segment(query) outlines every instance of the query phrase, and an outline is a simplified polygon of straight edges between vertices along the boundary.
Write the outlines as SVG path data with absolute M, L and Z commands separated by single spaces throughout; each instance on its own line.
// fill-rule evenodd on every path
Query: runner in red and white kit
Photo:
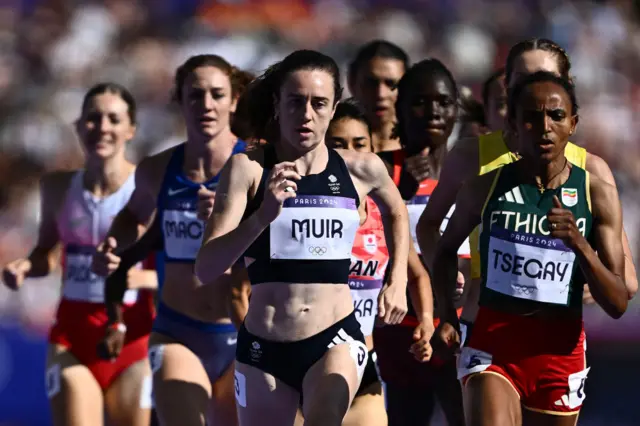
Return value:
M 389 255 L 380 211 L 372 198 L 366 198 L 366 203 L 362 203 L 359 209 L 361 224 L 357 232 L 352 251 L 349 284 L 354 305 L 354 310 L 363 332 L 370 355 L 359 390 L 343 422 L 343 426 L 387 426 L 387 421 L 382 385 L 377 372 L 373 338 L 373 332 L 377 310 L 377 300 L 384 281 L 386 271 L 389 261 Z M 354 99 L 347 99 L 339 102 L 327 133 L 326 143 L 330 148 L 351 150 L 361 152 L 372 152 L 371 127 L 362 108 Z M 427 328 L 421 326 L 414 330 L 415 342 L 409 348 L 418 361 L 428 361 L 432 352 L 429 342 L 432 331 L 433 305 L 429 278 L 416 253 L 412 251 L 409 261 L 408 286 L 409 292 L 414 300 L 418 300 L 419 311 L 427 312 L 428 318 L 423 321 Z
M 134 189 L 134 166 L 125 159 L 126 144 L 135 136 L 136 107 L 133 97 L 125 88 L 113 83 L 104 83 L 92 87 L 85 96 L 77 129 L 87 154 L 85 170 L 55 173 L 43 178 L 41 222 L 38 241 L 28 258 L 17 260 L 7 265 L 3 272 L 3 280 L 8 287 L 18 290 L 26 277 L 41 277 L 50 273 L 57 267 L 60 247 L 64 248 L 63 287 L 55 324 L 50 332 L 46 376 L 46 389 L 51 405 L 55 425 L 102 425 L 106 414 L 111 424 L 145 426 L 149 425 L 151 402 L 151 374 L 147 357 L 147 344 L 154 313 L 151 292 L 137 289 L 157 287 L 155 272 L 134 269 L 128 273 L 128 286 L 131 290 L 124 295 L 123 322 L 109 325 L 104 302 L 104 281 L 90 271 L 92 255 L 110 227 L 112 219 L 127 202 Z M 99 359 L 96 348 L 104 337 L 107 326 L 126 335 L 124 347 L 117 358 L 111 360 Z
M 444 158 L 447 152 L 447 142 L 457 119 L 457 104 L 458 92 L 455 80 L 448 69 L 438 59 L 427 59 L 414 65 L 405 73 L 398 86 L 398 99 L 396 104 L 397 124 L 396 131 L 403 148 L 397 151 L 379 153 L 408 207 L 413 241 L 417 250 L 416 228 L 417 222 L 437 183 Z M 381 376 L 386 384 L 387 407 L 390 425 L 420 424 L 429 425 L 437 397 L 450 426 L 464 425 L 461 389 L 456 377 L 455 361 L 449 357 L 438 357 L 438 347 L 431 362 L 424 364 L 416 362 L 411 355 L 400 349 L 411 341 L 413 328 L 417 320 L 409 304 L 409 311 L 401 325 L 374 329 L 374 337 Z M 468 250 L 462 250 L 461 257 L 468 256 Z M 463 279 L 459 276 L 459 283 L 463 284 Z M 446 226 L 446 219 L 441 226 Z

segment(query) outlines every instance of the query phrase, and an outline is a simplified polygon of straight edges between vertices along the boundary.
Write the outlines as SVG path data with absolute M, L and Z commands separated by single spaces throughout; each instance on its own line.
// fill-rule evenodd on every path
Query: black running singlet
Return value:
M 245 252 L 245 260 L 252 285 L 267 282 L 318 283 L 348 283 L 351 253 L 360 220 L 358 212 L 359 198 L 344 160 L 336 151 L 329 149 L 329 156 L 326 169 L 320 173 L 303 177 L 297 184 L 297 197 L 286 200 L 280 214 L 261 234 Z M 267 146 L 265 150 L 264 170 L 255 198 L 249 202 L 243 220 L 255 212 L 263 201 L 266 180 L 272 167 L 277 163 L 273 147 Z

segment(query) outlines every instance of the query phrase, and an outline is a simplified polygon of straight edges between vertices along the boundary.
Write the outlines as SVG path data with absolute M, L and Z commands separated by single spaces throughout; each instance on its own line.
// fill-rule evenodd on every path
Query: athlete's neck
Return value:
M 323 139 L 323 141 L 311 150 L 305 153 L 295 150 L 289 143 L 282 141 L 274 146 L 277 160 L 277 162 L 285 162 L 283 161 L 295 162 L 299 174 L 303 176 L 320 173 L 325 170 L 328 162 L 328 149 Z
M 431 150 L 429 154 L 429 159 L 431 167 L 433 174 L 432 179 L 438 180 L 440 175 L 445 156 L 448 150 L 446 142 L 435 148 Z
M 567 159 L 564 155 L 560 155 L 559 157 L 548 163 L 540 164 L 536 161 L 528 160 L 524 158 L 520 161 L 522 165 L 520 169 L 523 173 L 529 174 L 531 180 L 531 171 L 535 172 L 533 179 L 536 185 L 542 191 L 546 189 L 556 189 L 565 183 L 570 172 L 570 167 Z
M 229 128 L 226 128 L 213 138 L 209 139 L 190 137 L 187 141 L 184 149 L 183 172 L 188 179 L 194 182 L 204 182 L 219 174 L 220 171 L 233 152 L 233 149 L 238 139 Z
M 94 159 L 90 158 L 86 161 L 85 170 L 83 177 L 83 187 L 97 197 L 102 198 L 114 193 L 120 188 L 129 177 L 135 166 L 127 161 L 123 154 L 112 158 L 104 159 Z
M 381 123 L 379 126 L 372 128 L 372 141 L 374 152 L 391 151 L 397 150 L 401 148 L 400 142 L 398 138 L 392 138 L 395 123 L 391 122 L 384 123 Z

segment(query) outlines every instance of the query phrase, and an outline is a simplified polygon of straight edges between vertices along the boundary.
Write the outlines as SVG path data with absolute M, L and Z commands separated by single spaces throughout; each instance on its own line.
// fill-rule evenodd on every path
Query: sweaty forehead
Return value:
M 538 83 L 533 83 L 526 87 L 521 97 L 521 101 L 525 106 L 540 108 L 544 107 L 549 108 L 561 108 L 569 110 L 571 106 L 571 101 L 569 96 L 565 89 L 556 83 L 548 82 L 536 82 Z
M 216 67 L 210 66 L 205 66 L 194 69 L 187 77 L 185 84 L 190 87 L 206 89 L 217 88 L 226 89 L 230 88 L 230 81 L 228 76 L 223 71 Z
M 368 138 L 368 130 L 366 126 L 361 122 L 357 120 L 350 118 L 342 118 L 337 121 L 333 121 L 330 126 L 329 131 L 332 137 L 353 138 Z
M 364 64 L 363 65 L 360 71 L 362 76 L 372 76 L 381 79 L 391 79 L 398 80 L 401 78 L 405 71 L 403 62 L 397 59 L 389 58 L 374 57 Z
M 334 86 L 333 77 L 325 71 L 319 70 L 300 70 L 291 73 L 286 78 L 281 88 L 281 95 L 288 96 L 300 96 L 321 97 L 333 100 L 334 96 Z
M 105 113 L 114 113 L 119 115 L 128 113 L 129 106 L 118 93 L 106 92 L 105 93 L 97 94 L 87 103 L 86 108 L 87 111 L 99 111 Z

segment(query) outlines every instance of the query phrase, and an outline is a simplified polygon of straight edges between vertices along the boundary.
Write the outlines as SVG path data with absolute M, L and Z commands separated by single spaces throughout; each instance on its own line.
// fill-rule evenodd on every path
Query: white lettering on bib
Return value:
M 365 279 L 349 278 L 349 284 L 354 305 L 354 310 L 356 317 L 360 324 L 362 333 L 366 336 L 372 335 L 375 319 L 377 313 L 378 297 L 383 284 L 382 279 Z
M 337 260 L 350 258 L 356 232 L 359 226 L 360 219 L 354 199 L 336 196 L 310 195 L 302 195 L 286 200 L 280 214 L 270 225 L 270 259 L 307 260 Z
M 575 258 L 575 253 L 565 246 L 561 240 L 543 236 L 512 231 L 501 228 L 492 228 L 487 256 L 487 287 L 495 291 L 517 298 L 562 305 L 568 304 L 569 290 Z
M 194 261 L 201 246 L 204 230 L 204 222 L 198 219 L 196 211 L 186 210 L 164 210 L 162 224 L 165 243 L 165 249 L 166 253 L 170 258 L 177 259 L 183 259 L 189 261 Z
M 98 276 L 91 271 L 92 258 L 95 251 L 94 246 L 67 246 L 65 249 L 65 269 L 64 274 L 63 297 L 68 300 L 82 301 L 93 303 L 104 303 L 104 291 L 105 281 L 104 277 Z M 136 303 L 137 298 L 137 290 L 128 290 L 124 296 L 123 303 L 128 304 Z

